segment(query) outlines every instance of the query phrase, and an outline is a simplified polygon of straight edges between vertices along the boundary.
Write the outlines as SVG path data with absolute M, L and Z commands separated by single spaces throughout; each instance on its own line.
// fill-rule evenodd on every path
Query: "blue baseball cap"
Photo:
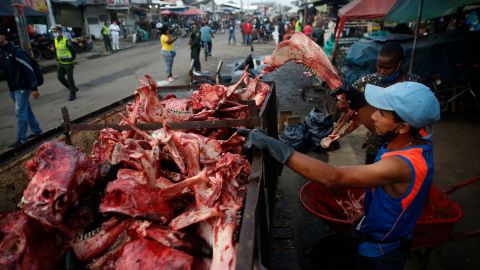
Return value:
M 431 90 L 426 86 L 420 83 L 414 82 L 400 82 L 385 88 L 369 84 L 366 85 L 365 92 L 365 97 L 368 103 L 372 106 L 379 109 L 396 112 L 405 122 L 416 128 L 422 128 L 427 126 L 440 119 L 440 106 L 438 101 Z

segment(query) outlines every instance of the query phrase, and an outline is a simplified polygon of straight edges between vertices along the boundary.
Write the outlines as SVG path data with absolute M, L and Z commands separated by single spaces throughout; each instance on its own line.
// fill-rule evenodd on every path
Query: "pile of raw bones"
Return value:
M 90 269 L 234 269 L 236 260 L 236 241 L 251 165 L 241 152 L 244 138 L 231 129 L 170 130 L 167 125 L 172 121 L 227 119 L 249 118 L 248 106 L 242 101 L 253 100 L 259 108 L 270 91 L 268 85 L 245 74 L 235 85 L 229 86 L 204 84 L 188 98 L 180 99 L 172 95 L 159 98 L 154 81 L 149 75 L 140 80 L 140 85 L 135 91 L 135 100 L 128 104 L 119 124 L 131 126 L 132 130 L 122 132 L 112 129 L 102 129 L 90 155 L 58 141 L 49 141 L 40 146 L 26 166 L 30 181 L 23 194 L 21 210 L 0 215 L 0 269 L 45 269 L 72 268 L 76 265 Z M 163 123 L 163 128 L 153 131 L 140 130 L 135 125 L 139 123 Z

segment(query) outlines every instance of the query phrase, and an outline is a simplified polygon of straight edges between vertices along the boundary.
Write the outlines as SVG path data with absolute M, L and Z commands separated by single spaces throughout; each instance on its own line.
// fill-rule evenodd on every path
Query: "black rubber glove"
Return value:
M 349 104 L 350 109 L 357 111 L 359 109 L 367 103 L 363 92 L 361 92 L 350 84 L 345 81 L 343 81 L 343 85 L 338 88 L 332 91 L 330 95 L 335 96 L 345 93 L 346 95 L 347 100 Z
M 244 136 L 248 134 L 248 136 L 244 143 L 243 148 L 249 150 L 267 150 L 271 156 L 279 162 L 285 164 L 289 158 L 293 153 L 293 148 L 274 138 L 268 136 L 259 130 L 255 129 L 251 131 L 247 129 L 239 129 L 238 133 Z

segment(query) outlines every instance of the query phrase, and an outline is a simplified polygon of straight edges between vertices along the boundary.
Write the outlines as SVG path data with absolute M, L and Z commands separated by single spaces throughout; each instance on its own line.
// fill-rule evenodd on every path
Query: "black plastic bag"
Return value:
M 317 148 L 321 147 L 320 140 L 327 136 L 333 132 L 333 119 L 331 115 L 323 113 L 322 111 L 314 107 L 310 112 L 305 118 L 304 124 L 309 134 L 308 139 L 308 146 Z
M 284 131 L 280 136 L 280 140 L 288 145 L 292 147 L 296 150 L 301 152 L 307 150 L 308 146 L 307 144 L 308 138 L 308 132 L 303 124 L 299 124 L 295 125 L 290 125 L 286 127 Z

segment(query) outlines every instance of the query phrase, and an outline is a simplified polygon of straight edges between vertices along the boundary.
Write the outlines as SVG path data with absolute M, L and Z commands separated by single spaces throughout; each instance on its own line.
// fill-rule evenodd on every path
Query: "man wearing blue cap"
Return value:
M 369 165 L 334 167 L 321 161 L 295 151 L 289 146 L 256 130 L 250 131 L 243 147 L 249 149 L 267 150 L 272 157 L 289 167 L 302 176 L 331 188 L 340 187 L 348 187 L 367 188 L 364 203 L 365 215 L 359 221 L 355 231 L 358 242 L 358 250 L 357 269 L 403 269 L 409 250 L 409 245 L 416 222 L 420 215 L 433 179 L 433 164 L 432 143 L 422 138 L 419 131 L 440 119 L 440 110 L 438 101 L 429 88 L 417 82 L 401 82 L 385 88 L 367 84 L 364 94 L 351 87 L 342 89 L 336 93 L 346 93 L 351 109 L 356 110 L 362 123 L 373 132 L 385 137 L 386 142 L 376 156 L 375 163 Z

